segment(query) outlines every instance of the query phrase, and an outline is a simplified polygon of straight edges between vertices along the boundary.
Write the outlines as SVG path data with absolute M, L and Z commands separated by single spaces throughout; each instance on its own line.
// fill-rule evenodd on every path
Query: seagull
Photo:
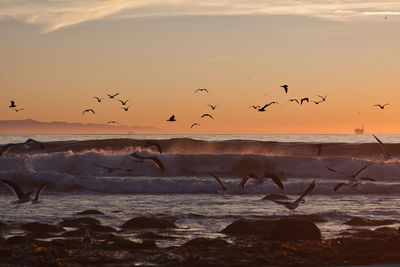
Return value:
M 200 89 L 196 89 L 195 92 L 196 93 L 199 91 L 203 91 L 207 93 L 209 93 L 209 91 L 205 88 L 198 88 Z
M 376 181 L 375 179 L 366 177 L 361 177 L 363 178 L 360 178 L 356 181 L 352 183 L 353 182 L 347 183 L 340 183 L 336 185 L 332 191 L 332 192 L 336 192 L 337 190 L 343 186 L 348 186 L 355 187 L 361 183 L 363 181 Z
M 195 126 L 202 126 L 198 123 L 193 123 L 190 128 L 193 128 Z
M 320 97 L 322 102 L 325 102 L 326 101 L 326 97 L 329 95 L 324 96 L 318 95 L 316 96 Z
M 95 114 L 95 111 L 92 109 L 87 109 L 83 111 L 82 114 L 82 115 L 87 112 L 93 112 L 91 113 Z
M 90 237 L 89 228 L 87 227 L 85 227 L 85 231 L 83 240 L 83 244 L 87 247 L 91 247 L 93 243 L 93 240 L 91 236 Z
M 112 99 L 116 96 L 120 94 L 118 93 L 117 93 L 113 95 L 111 95 L 107 93 L 107 95 L 108 95 L 110 99 Z
M 239 187 L 243 188 L 241 189 L 245 188 L 248 183 L 250 183 L 254 185 L 255 186 L 264 182 L 265 179 L 270 178 L 274 183 L 274 184 L 279 190 L 284 191 L 284 187 L 281 181 L 275 174 L 271 173 L 265 173 L 263 177 L 259 177 L 252 173 L 250 173 L 243 178 L 239 184 Z
M 215 106 L 208 104 L 208 106 L 210 106 L 212 110 L 216 110 L 215 109 L 217 105 L 213 105 Z
M 17 108 L 13 109 L 16 113 L 17 112 L 23 110 L 24 110 L 24 108 L 16 109 Z
M 386 105 L 389 105 L 389 103 L 387 103 L 383 105 L 377 104 L 373 105 L 376 106 L 378 106 L 380 109 L 384 109 Z
M 370 166 L 373 162 L 368 163 L 366 166 L 365 166 L 360 169 L 354 173 L 352 174 L 350 174 L 335 170 L 329 167 L 326 168 L 331 171 L 342 175 L 346 177 L 347 178 L 354 179 L 358 179 L 357 177 Z
M 392 155 L 389 154 L 385 146 L 379 138 L 374 135 L 373 136 L 378 142 L 383 153 L 383 156 L 385 160 L 388 160 L 392 158 Z
M 267 110 L 264 110 L 269 106 L 273 104 L 280 104 L 277 102 L 273 101 L 269 103 L 258 109 L 259 112 L 263 112 Z
M 130 110 L 129 109 L 129 105 L 128 107 L 122 107 L 121 109 L 125 110 L 126 111 Z
M 16 101 L 9 101 L 11 102 L 9 107 L 11 108 L 15 108 L 16 107 L 15 102 Z
M 302 105 L 304 100 L 305 101 L 308 103 L 309 102 L 309 98 L 305 97 L 306 98 L 302 98 L 300 104 L 301 105 Z
M 1 180 L 5 186 L 9 187 L 17 198 L 17 200 L 11 202 L 12 205 L 16 205 L 16 208 L 19 208 L 20 204 L 25 203 L 31 201 L 31 199 L 30 197 L 33 192 L 34 191 L 31 191 L 24 193 L 18 184 L 15 183 L 11 181 L 3 179 L 1 179 Z
M 283 85 L 279 87 L 285 88 L 284 89 L 286 94 L 288 91 L 288 85 Z
M 156 157 L 144 157 L 139 155 L 135 152 L 130 155 L 133 157 L 142 160 L 148 160 L 152 162 L 158 168 L 163 171 L 165 170 L 165 168 L 160 159 Z
M 248 107 L 250 108 L 257 109 L 261 107 L 259 105 L 255 106 L 256 105 L 252 105 Z
M 165 121 L 174 122 L 176 121 L 175 116 L 176 115 L 172 115 L 168 120 Z
M 119 124 L 119 122 L 115 121 L 109 121 L 106 123 L 111 124 Z
M 42 201 L 43 200 L 39 200 L 40 195 L 41 193 L 45 188 L 48 184 L 48 182 L 45 182 L 42 186 L 37 189 L 36 193 L 35 198 L 31 200 L 33 205 L 39 205 Z
M 119 103 L 120 101 L 122 105 L 126 105 L 126 104 L 129 100 L 129 99 L 125 101 L 118 99 Z
M 321 101 L 323 100 L 319 101 L 310 101 L 316 104 L 318 104 L 326 101 Z
M 227 192 L 227 189 L 222 182 L 219 177 L 218 177 L 212 173 L 210 172 L 207 173 L 217 180 L 217 182 L 218 182 L 222 189 L 222 191 L 218 190 L 219 193 L 223 194 Z
M 276 203 L 284 206 L 292 212 L 295 212 L 295 209 L 298 207 L 299 203 L 304 201 L 304 199 L 303 198 L 313 190 L 315 186 L 316 182 L 314 179 L 308 186 L 299 198 L 292 202 L 287 201 L 283 201 L 273 200 L 272 201 Z
M 299 104 L 299 101 L 296 99 L 289 99 L 288 101 L 293 102 L 297 102 L 295 103 Z
M 354 187 L 358 185 L 363 181 L 365 180 L 370 181 L 375 181 L 375 179 L 366 177 L 358 178 L 358 177 L 364 170 L 370 166 L 373 162 L 371 162 L 369 163 L 353 174 L 349 174 L 335 170 L 329 167 L 327 167 L 330 171 L 341 174 L 342 175 L 353 180 L 355 180 L 349 183 L 340 183 L 335 186 L 333 190 L 333 192 L 335 192 L 340 188 L 345 185 L 352 185 L 352 187 Z
M 152 141 L 148 141 L 141 147 L 143 148 L 147 148 L 152 147 L 156 148 L 159 153 L 162 153 L 162 149 L 160 144 L 156 142 Z
M 201 117 L 201 118 L 206 117 L 210 117 L 211 119 L 215 119 L 209 114 L 203 114 Z
M 97 99 L 98 102 L 100 103 L 102 100 L 103 99 L 105 98 L 100 98 L 95 96 L 94 98 Z

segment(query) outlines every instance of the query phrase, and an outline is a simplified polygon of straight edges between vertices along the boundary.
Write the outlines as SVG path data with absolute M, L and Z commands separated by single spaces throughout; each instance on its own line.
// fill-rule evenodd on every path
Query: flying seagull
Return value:
M 9 107 L 11 108 L 15 108 L 16 107 L 15 102 L 16 101 L 9 101 L 11 102 Z
M 283 85 L 279 87 L 285 88 L 284 89 L 286 94 L 288 91 L 288 85 Z
M 203 91 L 207 93 L 209 93 L 209 91 L 205 88 L 198 88 L 200 89 L 196 89 L 195 92 L 196 93 L 199 91 L 203 92 Z
M 383 156 L 385 160 L 388 160 L 392 158 L 392 155 L 389 154 L 385 146 L 381 140 L 377 137 L 374 134 L 373 136 L 378 142 L 381 149 L 383 153 Z
M 120 101 L 122 105 L 126 105 L 126 104 L 129 100 L 129 99 L 125 101 L 118 99 L 119 103 Z
M 116 96 L 120 94 L 118 93 L 117 93 L 113 95 L 111 95 L 107 93 L 107 95 L 108 95 L 110 99 L 112 99 Z
M 198 123 L 193 123 L 190 128 L 193 128 L 195 126 L 202 126 Z
M 259 112 L 263 112 L 267 110 L 264 110 L 269 106 L 273 104 L 280 104 L 277 102 L 273 101 L 269 103 L 268 103 L 262 107 L 258 109 Z
M 102 100 L 103 99 L 105 98 L 100 98 L 95 96 L 94 98 L 100 103 Z
M 264 176 L 260 177 L 259 177 L 252 173 L 250 173 L 243 178 L 239 184 L 239 187 L 244 188 L 245 188 L 248 183 L 250 183 L 254 185 L 255 186 L 262 183 L 267 179 L 269 178 L 272 179 L 272 180 L 274 184 L 279 190 L 284 191 L 284 187 L 280 179 L 275 174 L 271 173 L 265 173 Z
M 9 187 L 13 193 L 14 193 L 17 198 L 17 200 L 11 202 L 12 205 L 16 205 L 16 208 L 19 208 L 20 204 L 25 203 L 31 201 L 31 199 L 30 197 L 33 192 L 34 191 L 31 191 L 24 193 L 19 185 L 11 181 L 3 179 L 1 179 L 1 180 L 5 186 Z
M 321 101 L 323 100 L 319 101 L 310 101 L 316 104 L 318 104 L 326 101 Z
M 212 110 L 216 110 L 215 109 L 217 105 L 214 105 L 214 106 L 210 104 L 207 105 L 210 106 Z
M 39 200 L 40 195 L 41 193 L 45 188 L 48 184 L 48 182 L 45 182 L 44 184 L 37 189 L 35 196 L 35 198 L 31 200 L 33 205 L 39 205 L 42 201 L 43 200 Z
M 338 183 L 334 188 L 332 191 L 333 192 L 335 192 L 343 186 L 348 186 L 355 187 L 359 185 L 362 181 L 376 181 L 375 179 L 366 177 L 361 177 L 363 178 L 360 178 L 354 182 L 346 183 Z
M 326 97 L 329 95 L 324 96 L 318 95 L 317 96 L 321 98 L 322 102 L 325 102 L 326 101 Z
M 340 188 L 345 185 L 351 185 L 354 187 L 358 185 L 363 181 L 365 180 L 370 181 L 375 181 L 375 179 L 366 177 L 358 178 L 358 176 L 370 166 L 373 162 L 368 163 L 368 164 L 357 171 L 355 173 L 351 174 L 346 173 L 335 170 L 329 167 L 326 168 L 331 171 L 340 174 L 344 176 L 353 180 L 352 182 L 348 183 L 339 183 L 334 187 L 333 192 L 335 192 Z
M 380 109 L 384 109 L 386 105 L 389 105 L 389 103 L 387 103 L 383 105 L 377 104 L 373 105 L 379 107 Z
M 271 200 L 276 203 L 284 206 L 292 212 L 295 212 L 295 210 L 298 206 L 300 202 L 304 201 L 304 197 L 308 194 L 314 189 L 316 182 L 314 179 L 308 186 L 299 198 L 292 202 L 288 201 L 285 201 Z
M 13 110 L 16 112 L 23 110 L 24 110 L 24 108 L 16 109 L 15 107 Z
M 342 175 L 346 177 L 347 178 L 353 179 L 357 179 L 359 175 L 369 167 L 373 162 L 371 162 L 369 163 L 357 171 L 352 174 L 345 173 L 337 170 L 335 170 L 329 167 L 326 168 L 331 171 Z
M 221 187 L 222 191 L 218 190 L 218 192 L 222 194 L 227 192 L 227 189 L 222 182 L 219 177 L 218 177 L 212 173 L 210 172 L 207 173 L 212 176 L 212 177 L 216 179 L 216 180 L 219 184 Z
M 148 141 L 140 148 L 149 148 L 153 147 L 157 149 L 156 150 L 160 153 L 162 153 L 162 149 L 160 144 L 156 142 L 152 141 Z
M 128 107 L 122 107 L 121 109 L 125 110 L 126 111 L 130 110 L 129 109 L 129 105 Z
M 215 119 L 209 114 L 203 114 L 201 117 L 201 118 L 206 117 L 210 117 L 211 119 Z
M 256 105 L 252 105 L 248 107 L 250 108 L 257 109 L 261 107 L 259 105 L 255 106 Z
M 289 99 L 288 101 L 293 102 L 297 102 L 295 103 L 299 104 L 299 101 L 296 99 Z
M 174 122 L 176 121 L 175 116 L 176 115 L 172 115 L 168 120 L 165 121 Z
M 309 98 L 305 97 L 306 98 L 302 98 L 300 104 L 301 106 L 305 100 L 308 104 L 309 100 Z
M 95 113 L 96 112 L 92 109 L 87 109 L 83 111 L 82 114 L 83 116 L 84 114 L 84 113 L 88 112 L 92 112 L 94 115 Z
M 139 155 L 135 152 L 130 155 L 133 157 L 142 160 L 148 160 L 152 162 L 156 167 L 163 171 L 165 170 L 165 168 L 160 159 L 156 157 L 144 157 Z
M 109 121 L 106 123 L 111 124 L 119 124 L 119 122 L 115 121 Z

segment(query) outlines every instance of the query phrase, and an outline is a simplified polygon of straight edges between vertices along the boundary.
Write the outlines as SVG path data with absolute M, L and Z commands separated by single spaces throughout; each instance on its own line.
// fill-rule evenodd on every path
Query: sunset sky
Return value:
M 113 119 L 125 125 L 137 125 L 157 127 L 166 133 L 351 133 L 364 122 L 367 133 L 400 133 L 400 1 L 396 0 L 224 0 L 204 1 L 182 0 L 140 0 L 134 1 L 114 0 L 0 0 L 0 95 L 1 101 L 0 120 L 34 119 L 41 121 L 61 121 L 85 123 L 105 123 Z M 289 98 L 309 97 L 311 101 L 319 99 L 316 95 L 328 95 L 326 102 L 316 105 L 312 103 L 301 106 L 288 102 Z M 129 111 L 125 112 L 118 101 L 105 98 L 102 103 L 97 103 L 93 96 L 105 97 L 116 92 L 120 93 L 116 98 L 128 100 Z M 247 108 L 251 105 L 262 105 L 275 100 L 281 105 L 273 105 L 266 113 Z M 11 99 L 24 110 L 16 112 L 8 108 Z M 81 115 L 83 109 L 93 108 L 97 113 Z M 199 117 L 204 113 L 211 113 L 216 120 Z M 210 93 L 194 93 L 197 88 L 207 88 Z M 372 105 L 390 103 L 383 111 Z M 178 122 L 171 123 L 166 121 L 174 113 Z M 288 94 L 280 87 L 284 83 L 290 85 Z M 201 127 L 189 128 L 194 121 L 200 123 Z M 216 110 L 211 110 L 206 104 L 218 105 Z

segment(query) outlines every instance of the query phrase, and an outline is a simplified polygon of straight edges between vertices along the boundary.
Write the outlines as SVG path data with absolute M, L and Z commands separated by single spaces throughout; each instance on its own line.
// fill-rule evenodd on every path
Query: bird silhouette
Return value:
M 124 111 L 128 111 L 130 107 L 129 106 L 127 107 L 123 107 L 120 109 L 126 110 Z
M 295 103 L 299 104 L 299 101 L 296 99 L 289 99 L 288 101 L 293 102 L 297 102 Z
M 129 100 L 129 99 L 125 101 L 118 99 L 119 103 L 120 101 L 122 105 L 126 105 L 126 104 Z
M 288 91 L 288 85 L 283 85 L 279 87 L 285 88 L 284 89 L 286 94 Z
M 39 200 L 40 195 L 45 188 L 48 184 L 48 182 L 46 182 L 38 188 L 35 195 L 35 198 L 31 200 L 33 205 L 38 205 L 43 202 L 41 201 L 43 200 Z
M 323 102 L 326 101 L 326 97 L 329 95 L 324 96 L 318 95 L 316 96 L 320 97 Z
M 375 179 L 366 177 L 362 177 L 353 182 L 345 183 L 339 183 L 334 187 L 332 191 L 333 193 L 337 191 L 339 189 L 344 186 L 351 186 L 353 188 L 359 185 L 363 181 L 376 181 Z
M 176 121 L 175 116 L 176 115 L 172 115 L 169 119 L 165 120 L 171 122 L 175 122 Z
M 318 104 L 326 101 L 321 101 L 323 100 L 319 101 L 310 101 L 316 104 Z
M 107 95 L 108 95 L 110 99 L 112 99 L 116 96 L 120 94 L 118 93 L 117 93 L 113 95 L 111 95 L 107 93 Z
M 222 191 L 220 190 L 217 191 L 221 194 L 225 194 L 223 193 L 227 192 L 227 189 L 222 182 L 219 177 L 218 177 L 212 173 L 210 172 L 207 173 L 212 176 L 217 181 L 221 187 Z
M 309 100 L 309 98 L 305 97 L 306 98 L 302 98 L 300 102 L 300 105 L 302 105 L 305 100 L 308 104 Z
M 109 121 L 106 123 L 111 124 L 119 124 L 119 122 L 115 121 Z
M 292 212 L 295 212 L 295 209 L 298 207 L 299 203 L 304 201 L 304 197 L 307 195 L 314 189 L 316 182 L 317 181 L 313 180 L 304 191 L 300 197 L 294 201 L 293 202 L 287 201 L 285 201 L 271 200 L 276 203 L 284 206 Z
M 150 161 L 158 168 L 163 171 L 165 170 L 165 168 L 160 159 L 154 156 L 148 157 L 144 157 L 139 155 L 135 152 L 130 155 L 133 157 L 142 160 L 146 160 Z
M 24 110 L 24 108 L 17 109 L 15 108 L 13 109 L 16 113 L 17 112 Z
M 84 113 L 88 112 L 92 112 L 94 115 L 95 113 L 96 112 L 92 109 L 87 109 L 83 111 L 82 114 L 83 116 L 84 114 Z
M 257 109 L 261 107 L 259 105 L 255 106 L 256 105 L 252 105 L 248 107 L 250 108 Z
M 266 108 L 271 105 L 274 104 L 280 104 L 277 102 L 273 101 L 269 103 L 258 109 L 259 112 L 263 112 L 266 111 Z
M 255 186 L 259 184 L 262 184 L 266 179 L 270 178 L 273 182 L 274 184 L 279 190 L 284 191 L 284 187 L 281 181 L 278 176 L 273 173 L 264 173 L 264 176 L 260 177 L 259 177 L 252 173 L 250 173 L 243 178 L 239 184 L 239 187 L 244 188 L 245 188 L 248 183 L 252 184 Z
M 380 139 L 374 135 L 373 136 L 378 142 L 383 153 L 383 156 L 385 160 L 388 160 L 392 158 L 392 155 L 389 154 L 386 148 L 386 147 Z
M 211 117 L 209 118 L 214 119 L 212 116 L 212 115 L 206 113 L 205 115 L 204 113 L 201 117 L 201 118 L 206 117 Z
M 390 104 L 388 103 L 387 103 L 383 105 L 377 104 L 373 105 L 379 107 L 380 109 L 384 109 L 385 107 L 386 106 Z
M 100 98 L 95 96 L 94 98 L 100 103 L 102 100 L 103 99 L 105 98 Z
M 14 101 L 9 101 L 11 102 L 9 107 L 11 108 L 15 108 L 16 106 Z
M 195 126 L 202 126 L 198 123 L 193 123 L 190 128 L 193 128 Z
M 213 105 L 215 106 L 208 104 L 208 106 L 210 106 L 212 110 L 216 110 L 215 109 L 217 105 Z
M 1 180 L 5 186 L 9 187 L 14 194 L 17 198 L 17 200 L 10 203 L 13 205 L 17 205 L 14 207 L 19 208 L 20 204 L 22 204 L 30 201 L 31 200 L 30 197 L 33 192 L 34 191 L 31 191 L 24 193 L 19 185 L 11 181 L 3 179 L 1 179 Z
M 199 91 L 209 93 L 209 91 L 205 88 L 198 88 L 200 89 L 196 89 L 195 92 L 196 93 Z

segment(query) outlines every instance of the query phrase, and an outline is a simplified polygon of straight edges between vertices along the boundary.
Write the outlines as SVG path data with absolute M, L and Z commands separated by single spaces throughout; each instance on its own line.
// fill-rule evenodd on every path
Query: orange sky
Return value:
M 143 1 L 141 7 L 132 7 L 126 0 L 107 7 L 92 6 L 93 1 L 86 1 L 93 17 L 84 14 L 85 10 L 67 9 L 44 0 L 42 6 L 32 7 L 49 12 L 42 16 L 30 14 L 28 7 L 15 5 L 10 1 L 0 13 L 0 35 L 5 37 L 0 44 L 0 95 L 1 99 L 0 120 L 34 119 L 41 121 L 61 121 L 87 123 L 105 123 L 113 119 L 125 125 L 143 125 L 161 128 L 165 133 L 351 133 L 363 123 L 368 133 L 400 133 L 398 118 L 400 113 L 399 66 L 400 21 L 397 17 L 400 6 L 394 1 L 389 1 L 383 10 L 377 1 L 365 1 L 370 6 L 363 6 L 363 1 L 351 1 L 336 1 L 339 6 L 317 5 L 319 1 L 307 1 L 314 4 L 307 9 L 292 10 L 290 6 L 280 6 L 273 1 L 266 8 L 250 6 L 251 1 L 237 1 L 209 9 L 190 1 L 184 1 L 187 12 L 180 6 L 168 5 L 164 14 L 159 14 L 163 9 Z M 286 101 L 290 98 L 308 97 L 316 101 L 318 95 L 328 95 L 326 103 L 299 106 Z M 123 111 L 119 102 L 106 99 L 100 104 L 93 97 L 119 92 L 119 99 L 129 99 L 130 111 Z M 249 105 L 262 105 L 270 101 L 277 101 L 281 104 L 273 106 L 266 112 L 258 112 L 248 108 Z M 17 113 L 9 108 L 9 100 L 15 100 L 17 105 L 26 109 Z M 195 89 L 206 87 L 211 94 L 194 93 Z M 97 115 L 81 114 L 85 108 L 93 108 Z M 383 110 L 373 107 L 377 103 L 391 103 Z M 216 119 L 199 118 L 204 113 L 211 113 Z M 178 120 L 174 123 L 165 122 L 173 113 Z M 289 94 L 284 94 L 281 84 L 289 84 Z M 340 5 L 341 2 L 353 2 L 353 7 Z M 201 123 L 201 127 L 189 128 L 193 122 Z M 206 104 L 219 105 L 213 112 Z M 331 14 L 351 14 L 345 16 L 335 17 Z

